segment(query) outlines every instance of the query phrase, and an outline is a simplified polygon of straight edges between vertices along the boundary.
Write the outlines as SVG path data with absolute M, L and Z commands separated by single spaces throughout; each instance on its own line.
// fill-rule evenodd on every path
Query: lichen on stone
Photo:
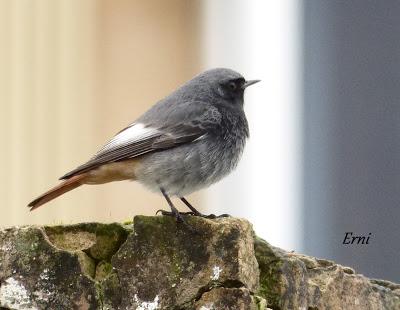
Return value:
M 136 305 L 136 310 L 155 310 L 159 308 L 159 297 L 160 296 L 156 295 L 153 301 L 142 301 L 138 298 L 137 294 L 134 294 L 133 301 L 137 306 Z
M 219 280 L 220 274 L 222 272 L 222 268 L 218 266 L 215 266 L 212 268 L 213 274 L 210 276 L 211 280 L 215 281 Z
M 34 309 L 32 304 L 31 298 L 29 297 L 29 293 L 21 282 L 12 277 L 9 278 L 4 280 L 4 281 L 0 287 L 0 305 L 3 307 L 7 307 L 11 309 Z

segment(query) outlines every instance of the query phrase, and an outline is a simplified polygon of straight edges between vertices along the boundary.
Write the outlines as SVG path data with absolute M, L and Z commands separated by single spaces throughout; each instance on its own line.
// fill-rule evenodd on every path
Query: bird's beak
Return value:
M 246 80 L 242 87 L 244 89 L 251 85 L 252 85 L 261 81 L 262 80 L 248 80 L 247 82 Z

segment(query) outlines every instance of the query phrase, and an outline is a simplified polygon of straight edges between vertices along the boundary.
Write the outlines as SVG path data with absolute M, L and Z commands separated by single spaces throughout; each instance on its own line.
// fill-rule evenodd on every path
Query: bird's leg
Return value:
M 188 202 L 184 197 L 180 197 L 181 201 L 192 211 L 192 215 L 196 216 L 200 216 L 200 217 L 212 219 L 220 217 L 228 217 L 231 215 L 225 214 L 224 214 L 217 216 L 214 214 L 206 215 L 201 213 Z
M 171 200 L 163 188 L 160 188 L 161 191 L 169 206 L 171 210 L 171 212 L 170 212 L 163 210 L 158 210 L 157 213 L 160 212 L 161 212 L 162 215 L 173 216 L 176 218 L 177 222 L 183 223 L 187 226 L 190 227 L 185 221 L 182 216 L 180 212 L 176 209 Z
M 184 197 L 180 197 L 181 201 L 192 211 L 192 215 L 199 216 L 203 216 L 201 217 L 205 216 L 201 213 L 190 204 Z

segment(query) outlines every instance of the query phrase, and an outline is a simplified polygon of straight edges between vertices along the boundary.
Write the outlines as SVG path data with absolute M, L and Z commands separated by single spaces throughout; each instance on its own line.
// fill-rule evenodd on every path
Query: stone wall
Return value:
M 177 223 L 172 217 L 158 216 L 150 217 L 136 216 L 133 224 L 111 224 L 89 223 L 62 226 L 26 227 L 16 227 L 0 230 L 0 309 L 136 309 L 140 310 L 173 309 L 223 310 L 274 309 L 400 309 L 400 285 L 385 281 L 369 279 L 355 273 L 353 269 L 341 266 L 329 261 L 283 251 L 254 236 L 250 223 L 242 219 L 226 218 L 212 220 L 194 217 L 186 218 L 192 229 Z

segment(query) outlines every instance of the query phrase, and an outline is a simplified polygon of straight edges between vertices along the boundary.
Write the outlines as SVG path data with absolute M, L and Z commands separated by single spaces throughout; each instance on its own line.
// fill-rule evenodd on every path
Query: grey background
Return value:
M 400 1 L 313 1 L 303 0 L 304 34 L 303 48 L 304 126 L 304 168 L 303 172 L 305 220 L 304 241 L 304 253 L 332 259 L 343 264 L 355 267 L 357 271 L 371 277 L 383 278 L 400 282 L 399 256 L 400 252 L 400 165 L 399 161 L 400 153 Z M 344 246 L 342 242 L 346 231 L 367 235 L 370 231 L 373 235 L 369 245 Z

